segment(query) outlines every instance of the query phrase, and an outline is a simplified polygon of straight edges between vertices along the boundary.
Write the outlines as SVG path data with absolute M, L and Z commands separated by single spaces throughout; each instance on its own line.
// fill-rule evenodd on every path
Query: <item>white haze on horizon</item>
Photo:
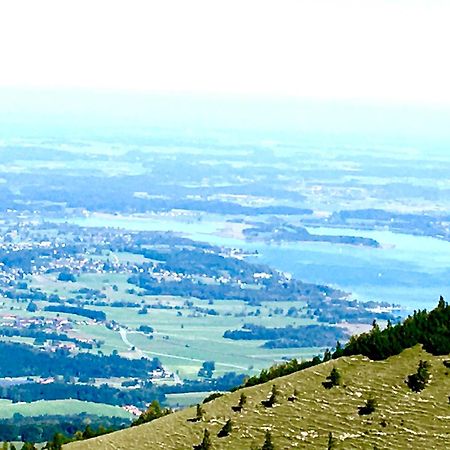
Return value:
M 448 57 L 450 2 L 438 0 L 231 0 L 161 0 L 82 0 L 72 1 L 50 0 L 15 0 L 0 4 L 0 87 L 68 89 L 74 88 L 158 92 L 289 97 L 329 100 L 353 100 L 392 104 L 407 104 L 450 105 L 450 61 Z

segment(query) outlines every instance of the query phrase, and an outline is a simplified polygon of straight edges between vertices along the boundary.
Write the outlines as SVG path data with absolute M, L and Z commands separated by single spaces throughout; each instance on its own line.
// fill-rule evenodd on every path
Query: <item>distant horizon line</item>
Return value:
M 424 108 L 436 110 L 450 110 L 450 103 L 413 100 L 389 100 L 371 97 L 328 97 L 291 95 L 284 93 L 277 94 L 275 93 L 235 92 L 172 90 L 157 90 L 126 88 L 75 86 L 38 86 L 0 85 L 0 94 L 10 94 L 14 93 L 29 94 L 40 94 L 51 93 L 117 96 L 139 96 L 148 97 L 197 99 L 254 102 L 266 101 L 271 102 L 290 103 L 333 104 L 351 105 L 364 107 L 401 108 L 407 107 L 412 108 Z

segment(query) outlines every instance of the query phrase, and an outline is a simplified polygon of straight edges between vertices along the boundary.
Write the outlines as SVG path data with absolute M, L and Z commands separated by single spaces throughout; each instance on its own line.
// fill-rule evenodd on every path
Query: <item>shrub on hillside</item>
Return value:
M 322 383 L 325 388 L 327 389 L 331 389 L 332 387 L 339 386 L 341 383 L 341 375 L 337 368 L 333 367 L 330 373 L 327 377 L 326 381 Z
M 358 410 L 359 415 L 369 415 L 373 413 L 376 409 L 377 405 L 377 401 L 374 397 L 370 396 L 367 400 L 365 405 L 360 407 L 359 408 L 359 412 Z
M 426 386 L 426 385 L 429 380 L 430 376 L 429 372 L 430 364 L 426 361 L 420 360 L 416 374 L 409 375 L 406 381 L 407 384 L 410 389 L 415 392 L 419 392 L 423 390 Z

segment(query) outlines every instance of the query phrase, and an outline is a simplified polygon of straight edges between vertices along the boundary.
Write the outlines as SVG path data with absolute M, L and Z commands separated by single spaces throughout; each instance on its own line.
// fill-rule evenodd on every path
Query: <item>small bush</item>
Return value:
M 219 431 L 218 436 L 220 438 L 228 436 L 231 433 L 232 429 L 232 422 L 230 418 L 225 424 L 221 430 Z
M 428 382 L 430 377 L 429 372 L 430 364 L 426 361 L 421 360 L 416 373 L 408 376 L 406 382 L 408 386 L 411 390 L 415 392 L 419 392 L 423 390 L 426 386 L 427 382 Z
M 202 442 L 198 445 L 194 445 L 194 450 L 210 450 L 211 448 L 211 440 L 209 431 L 206 429 L 205 428 Z
M 375 398 L 371 396 L 367 400 L 365 405 L 360 407 L 359 408 L 359 412 L 358 410 L 359 415 L 369 415 L 373 413 L 376 409 L 377 405 L 377 402 Z
M 339 386 L 341 383 L 341 377 L 342 379 L 340 372 L 334 366 L 327 378 L 322 384 L 326 389 L 330 389 L 335 386 Z
M 261 450 L 275 450 L 275 447 L 272 441 L 272 437 L 270 432 L 268 430 L 265 435 L 265 440 Z
M 196 409 L 196 415 L 194 418 L 188 419 L 188 422 L 198 422 L 203 420 L 205 412 L 204 411 L 204 410 L 200 404 L 197 404 Z
M 279 392 L 276 386 L 274 384 L 272 387 L 271 395 L 269 398 L 269 399 L 262 401 L 262 404 L 266 407 L 271 407 L 276 403 L 278 402 Z
M 216 392 L 218 393 L 213 393 L 208 396 L 204 399 L 202 403 L 205 404 L 223 396 L 225 394 L 221 393 L 220 393 Z
M 243 408 L 247 402 L 247 398 L 245 394 L 243 393 L 241 393 L 239 402 L 237 406 L 232 406 L 232 410 L 235 412 L 241 412 Z
M 299 393 L 297 389 L 294 389 L 293 395 L 292 395 L 288 397 L 288 401 L 293 402 L 297 400 L 299 396 Z

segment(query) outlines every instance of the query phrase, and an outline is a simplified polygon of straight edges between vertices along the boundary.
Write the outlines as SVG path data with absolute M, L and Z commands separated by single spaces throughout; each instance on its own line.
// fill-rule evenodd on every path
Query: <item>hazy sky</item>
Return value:
M 359 99 L 386 102 L 438 103 L 450 106 L 450 25 L 450 1 L 428 0 L 355 0 L 308 1 L 296 0 L 220 0 L 142 0 L 115 1 L 111 0 L 14 0 L 1 2 L 0 10 L 0 86 L 39 87 L 78 87 L 156 91 L 236 93 L 295 96 L 328 99 Z

